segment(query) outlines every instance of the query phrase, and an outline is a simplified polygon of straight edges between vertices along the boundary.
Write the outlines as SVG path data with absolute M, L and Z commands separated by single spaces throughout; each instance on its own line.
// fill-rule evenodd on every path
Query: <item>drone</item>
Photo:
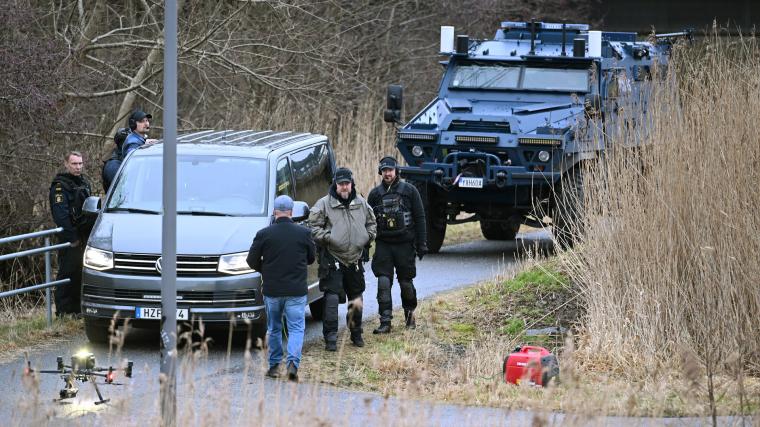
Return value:
M 24 376 L 30 376 L 36 373 L 49 374 L 58 374 L 64 381 L 64 387 L 59 392 L 59 398 L 53 400 L 60 402 L 64 400 L 76 397 L 79 390 L 77 386 L 77 382 L 85 383 L 89 381 L 93 386 L 99 399 L 93 403 L 96 405 L 107 403 L 111 399 L 104 399 L 98 386 L 97 377 L 100 377 L 104 379 L 101 385 L 125 385 L 122 383 L 115 382 L 116 373 L 120 371 L 128 378 L 132 378 L 133 365 L 133 361 L 127 361 L 126 367 L 122 368 L 114 368 L 110 366 L 106 368 L 96 366 L 96 362 L 93 353 L 85 351 L 81 351 L 71 356 L 71 365 L 64 364 L 63 357 L 57 356 L 57 366 L 56 370 L 39 370 L 35 371 L 31 366 L 31 362 L 27 359 L 27 365 L 24 371 Z

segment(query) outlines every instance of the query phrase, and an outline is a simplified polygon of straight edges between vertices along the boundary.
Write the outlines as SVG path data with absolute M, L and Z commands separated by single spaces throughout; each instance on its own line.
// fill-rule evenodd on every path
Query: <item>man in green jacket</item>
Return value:
M 331 186 L 327 195 L 316 202 L 310 212 L 309 221 L 315 243 L 320 246 L 319 255 L 320 290 L 324 292 L 324 303 L 323 334 L 327 351 L 337 351 L 338 313 L 338 304 L 348 301 L 348 311 L 346 321 L 351 334 L 351 342 L 358 347 L 363 347 L 362 330 L 362 318 L 363 294 L 365 287 L 363 262 L 366 258 L 365 252 L 376 236 L 376 220 L 373 211 L 364 199 L 356 193 L 352 172 L 347 168 L 339 168 L 336 172 Z

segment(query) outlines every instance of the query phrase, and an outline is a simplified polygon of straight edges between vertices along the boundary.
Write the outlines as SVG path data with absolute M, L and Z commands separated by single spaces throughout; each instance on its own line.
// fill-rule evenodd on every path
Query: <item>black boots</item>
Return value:
M 287 374 L 288 380 L 296 382 L 298 381 L 297 368 L 294 364 L 295 363 L 289 363 L 287 369 Z
M 362 337 L 361 333 L 356 333 L 352 332 L 351 335 L 350 339 L 354 346 L 359 347 L 364 347 L 365 344 Z
M 337 351 L 337 343 L 334 341 L 326 341 L 325 344 L 325 350 L 330 352 L 334 352 Z
M 413 310 L 405 310 L 404 315 L 405 313 L 406 328 L 409 329 L 416 329 L 416 323 L 415 319 L 414 312 Z
M 391 323 L 389 322 L 382 322 L 381 320 L 380 326 L 376 328 L 373 330 L 373 334 L 386 334 L 391 332 Z
M 266 373 L 266 376 L 272 378 L 278 378 L 279 376 L 279 365 L 275 365 L 270 367 Z

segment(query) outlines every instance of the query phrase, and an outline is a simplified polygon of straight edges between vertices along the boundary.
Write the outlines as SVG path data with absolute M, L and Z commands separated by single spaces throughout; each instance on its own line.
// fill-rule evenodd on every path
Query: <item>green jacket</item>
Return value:
M 357 263 L 362 256 L 363 249 L 376 238 L 376 219 L 373 211 L 363 197 L 357 195 L 352 199 L 347 208 L 335 197 L 329 194 L 316 202 L 310 211 L 309 223 L 314 241 L 319 245 L 326 248 L 338 261 L 345 265 L 351 265 Z

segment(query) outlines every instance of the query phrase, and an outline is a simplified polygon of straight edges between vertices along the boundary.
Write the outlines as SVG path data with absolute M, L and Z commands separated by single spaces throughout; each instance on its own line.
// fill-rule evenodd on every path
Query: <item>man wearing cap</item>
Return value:
M 326 351 L 337 351 L 338 313 L 338 304 L 348 301 L 348 312 L 346 320 L 350 333 L 351 342 L 358 347 L 364 347 L 362 335 L 362 312 L 363 302 L 362 295 L 365 289 L 364 272 L 362 256 L 376 236 L 376 225 L 374 213 L 365 200 L 357 194 L 351 169 L 338 167 L 328 194 L 316 202 L 309 215 L 309 222 L 314 240 L 320 247 L 319 287 L 324 293 L 324 302 L 323 333 Z
M 128 117 L 128 125 L 131 131 L 122 145 L 122 153 L 121 160 L 125 159 L 130 152 L 145 144 L 152 144 L 158 140 L 152 139 L 146 139 L 150 129 L 150 120 L 152 119 L 152 115 L 144 112 L 144 111 L 137 109 Z
M 405 317 L 405 324 L 408 329 L 416 328 L 414 312 L 417 305 L 416 290 L 412 282 L 416 275 L 415 255 L 421 259 L 427 253 L 425 215 L 423 204 L 417 188 L 399 179 L 397 162 L 394 157 L 386 156 L 380 160 L 378 172 L 382 177 L 382 182 L 370 191 L 368 202 L 373 209 L 377 220 L 377 240 L 375 252 L 372 261 L 372 271 L 378 279 L 378 291 L 377 295 L 380 318 L 380 326 L 372 331 L 376 334 L 391 332 L 392 308 L 392 300 L 391 291 L 394 269 L 398 280 Z
M 315 261 L 315 249 L 310 230 L 292 221 L 293 200 L 288 195 L 279 195 L 274 202 L 274 223 L 257 233 L 247 256 L 247 264 L 262 275 L 263 293 L 267 316 L 267 328 L 269 337 L 268 354 L 269 368 L 265 376 L 276 378 L 279 374 L 279 366 L 283 358 L 282 339 L 282 319 L 284 314 L 287 325 L 288 334 L 287 353 L 287 370 L 288 380 L 298 381 L 297 372 L 300 364 L 305 326 L 305 309 L 307 302 L 307 266 Z

